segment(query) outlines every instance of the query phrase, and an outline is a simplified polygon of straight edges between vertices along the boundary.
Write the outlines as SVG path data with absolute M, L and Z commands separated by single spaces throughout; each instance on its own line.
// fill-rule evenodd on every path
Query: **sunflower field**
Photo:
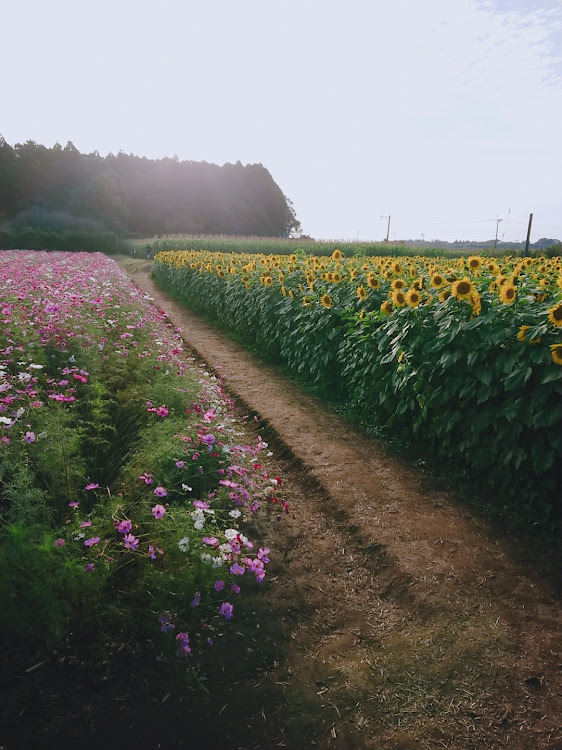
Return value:
M 531 506 L 538 520 L 548 518 L 560 502 L 562 455 L 562 259 L 525 257 L 440 259 L 423 257 L 346 257 L 337 249 L 328 257 L 312 257 L 300 251 L 287 256 L 199 251 L 166 251 L 156 254 L 152 276 L 191 308 L 227 330 L 233 337 L 257 350 L 263 357 L 313 385 L 317 392 L 361 417 L 363 425 L 406 444 L 423 445 L 428 455 L 457 467 L 504 505 Z

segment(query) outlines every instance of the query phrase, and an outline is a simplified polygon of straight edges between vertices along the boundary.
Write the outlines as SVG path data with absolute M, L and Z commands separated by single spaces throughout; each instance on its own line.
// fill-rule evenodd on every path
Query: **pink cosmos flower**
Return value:
M 192 503 L 195 508 L 204 509 L 208 509 L 210 508 L 210 504 L 208 502 L 199 500 L 196 500 L 192 502 Z
M 234 575 L 243 575 L 245 571 L 245 568 L 237 563 L 234 563 L 230 568 L 230 573 Z
M 161 417 L 164 418 L 168 416 L 169 412 L 168 408 L 165 406 L 161 406 L 156 409 L 156 414 Z
M 94 537 L 84 541 L 84 545 L 90 547 L 96 545 L 100 542 L 100 537 Z
M 32 431 L 27 431 L 24 436 L 24 439 L 26 443 L 32 443 L 36 441 L 36 436 L 34 432 Z
M 191 653 L 191 649 L 189 645 L 189 635 L 186 633 L 178 633 L 176 639 L 180 648 L 183 653 L 187 654 Z
M 231 586 L 231 591 L 236 594 L 239 594 L 241 589 L 240 590 L 240 586 L 237 584 L 233 583 Z
M 225 584 L 223 580 L 217 580 L 214 585 L 214 589 L 218 592 L 224 589 L 224 586 Z
M 154 494 L 159 497 L 164 497 L 168 494 L 165 488 L 161 486 L 155 487 Z
M 93 563 L 87 563 L 84 568 L 85 572 L 94 572 L 95 568 L 95 564 Z
M 116 527 L 119 533 L 126 534 L 131 530 L 132 526 L 132 524 L 130 520 L 126 519 L 119 522 L 116 522 Z
M 100 485 L 97 483 L 91 483 L 87 485 L 86 485 L 84 489 L 87 490 L 91 490 L 99 488 Z
M 65 546 L 66 542 L 63 538 L 59 538 L 55 540 L 53 544 L 56 547 L 61 547 Z
M 166 513 L 166 509 L 163 505 L 157 504 L 152 509 L 152 513 L 155 519 L 159 519 L 163 517 Z
M 68 503 L 69 507 L 76 509 L 79 507 L 80 503 L 77 501 L 73 501 Z
M 85 521 L 80 524 L 80 528 L 84 528 L 89 527 L 93 524 L 92 523 L 91 521 Z
M 201 596 L 200 592 L 196 592 L 194 599 L 190 602 L 190 606 L 193 607 L 199 606 L 200 602 L 200 598 Z
M 153 482 L 153 477 L 151 474 L 147 473 L 142 473 L 144 474 L 139 475 L 139 479 L 143 481 L 148 485 L 152 484 Z
M 219 614 L 223 615 L 227 621 L 231 619 L 233 615 L 233 609 L 234 609 L 232 604 L 228 602 L 223 602 L 219 609 Z
M 131 534 L 127 534 L 124 538 L 124 546 L 128 549 L 135 550 L 138 548 L 139 540 L 135 536 Z
M 181 460 L 179 460 L 175 462 L 175 466 L 178 468 L 181 468 L 185 467 L 185 461 Z
M 215 546 L 219 544 L 219 540 L 215 537 L 203 537 L 202 540 L 205 544 L 212 546 Z

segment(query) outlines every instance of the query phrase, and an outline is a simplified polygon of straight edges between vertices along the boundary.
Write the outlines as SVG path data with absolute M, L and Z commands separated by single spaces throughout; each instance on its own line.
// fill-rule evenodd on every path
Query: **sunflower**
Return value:
M 445 289 L 439 293 L 438 298 L 441 303 L 444 303 L 451 295 L 451 290 L 449 289 Z
M 408 306 L 413 307 L 417 307 L 421 302 L 421 296 L 418 290 L 412 288 L 407 292 L 405 294 L 405 299 Z
M 437 273 L 433 274 L 431 278 L 431 282 L 432 286 L 436 288 L 440 288 L 444 287 L 447 283 L 446 279 L 441 275 Z
M 476 291 L 474 284 L 467 277 L 453 282 L 452 286 L 451 293 L 456 299 L 469 299 Z
M 305 296 L 303 298 L 303 306 L 310 306 L 312 303 L 309 297 Z
M 530 325 L 521 325 L 517 334 L 517 340 L 522 341 L 526 341 L 526 332 L 530 329 Z
M 331 257 L 332 260 L 340 260 L 344 257 L 339 249 L 335 249 L 332 254 Z
M 291 299 L 294 299 L 294 291 L 291 289 L 289 289 L 288 294 Z
M 321 298 L 320 301 L 323 306 L 328 309 L 332 307 L 332 299 L 328 294 L 324 294 Z
M 363 285 L 360 285 L 356 290 L 356 294 L 359 300 L 363 301 L 367 298 L 367 293 Z
M 380 311 L 386 315 L 390 315 L 391 314 L 393 310 L 393 306 L 391 301 L 384 301 L 380 306 Z
M 552 325 L 558 327 L 562 327 L 562 303 L 560 303 L 553 307 L 548 310 L 548 318 Z
M 502 303 L 507 304 L 511 304 L 515 301 L 517 292 L 516 286 L 508 282 L 506 282 L 500 287 L 499 294 Z
M 405 288 L 406 284 L 404 280 L 399 278 L 393 281 L 391 287 L 394 291 L 398 291 Z
M 478 256 L 470 256 L 467 260 L 467 264 L 469 268 L 473 271 L 475 271 L 479 270 L 482 266 L 482 259 Z
M 392 292 L 391 298 L 393 303 L 396 307 L 404 307 L 406 304 L 406 298 L 404 293 L 399 290 L 395 290 L 397 291 Z
M 287 292 L 285 286 L 282 285 L 280 288 L 282 295 L 285 296 L 287 295 Z
M 551 353 L 553 361 L 558 365 L 562 365 L 562 343 L 550 345 Z
M 481 298 L 478 292 L 476 290 L 473 295 L 470 297 L 469 301 L 471 305 L 472 309 L 472 317 L 476 317 L 480 315 L 482 308 Z
M 273 280 L 271 276 L 267 275 L 264 275 L 261 279 L 260 278 L 261 282 L 264 286 L 270 286 L 273 284 Z
M 375 289 L 375 290 L 380 288 L 380 280 L 375 277 L 374 273 L 369 273 L 367 276 L 367 284 L 370 288 Z

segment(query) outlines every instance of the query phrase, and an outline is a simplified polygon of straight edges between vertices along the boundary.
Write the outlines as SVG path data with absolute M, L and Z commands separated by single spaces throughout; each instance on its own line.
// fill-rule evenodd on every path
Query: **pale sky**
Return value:
M 207 0 L 95 0 L 4 0 L 0 15 L 1 43 L 0 133 L 10 145 L 32 140 L 49 147 L 71 141 L 82 153 L 130 153 L 151 158 L 177 155 L 183 161 L 262 163 L 293 204 L 304 232 L 318 239 L 383 240 L 390 216 L 390 239 L 490 239 L 525 240 L 529 213 L 534 213 L 532 242 L 544 236 L 562 239 L 562 0 Z

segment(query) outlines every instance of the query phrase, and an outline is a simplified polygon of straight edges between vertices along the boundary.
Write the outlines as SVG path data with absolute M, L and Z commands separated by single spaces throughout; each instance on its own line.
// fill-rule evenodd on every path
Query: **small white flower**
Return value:
M 204 521 L 199 521 L 199 520 L 195 522 L 194 527 L 197 530 L 202 530 L 204 527 Z
M 223 563 L 223 559 L 222 556 L 218 556 L 212 559 L 212 568 L 214 569 L 222 567 Z
M 16 411 L 14 416 L 18 419 L 23 415 L 25 410 L 23 409 L 25 408 L 21 407 Z
M 4 424 L 8 426 L 11 426 L 13 423 L 11 419 L 4 416 L 0 416 L 0 424 Z
M 37 364 L 30 364 L 28 367 L 28 369 L 33 369 L 38 370 L 43 369 L 43 365 Z
M 74 538 L 75 541 L 78 541 L 85 538 L 85 534 L 83 533 L 78 533 Z
M 178 541 L 178 546 L 181 552 L 187 552 L 189 548 L 190 541 L 189 537 L 185 537 Z
M 234 529 L 228 529 L 224 532 L 226 539 L 230 540 L 235 539 L 238 535 L 238 531 Z
M 229 515 L 230 517 L 237 518 L 241 516 L 241 511 L 237 509 L 235 509 L 231 511 L 230 510 Z
M 188 492 L 192 491 L 193 488 L 189 486 L 186 484 L 182 483 L 182 485 L 181 485 L 183 490 Z
M 200 557 L 201 561 L 208 564 L 211 564 L 213 559 L 212 556 L 208 553 L 202 553 Z
M 74 355 L 71 355 L 68 359 L 69 362 L 71 363 L 75 363 L 76 361 L 76 359 Z

